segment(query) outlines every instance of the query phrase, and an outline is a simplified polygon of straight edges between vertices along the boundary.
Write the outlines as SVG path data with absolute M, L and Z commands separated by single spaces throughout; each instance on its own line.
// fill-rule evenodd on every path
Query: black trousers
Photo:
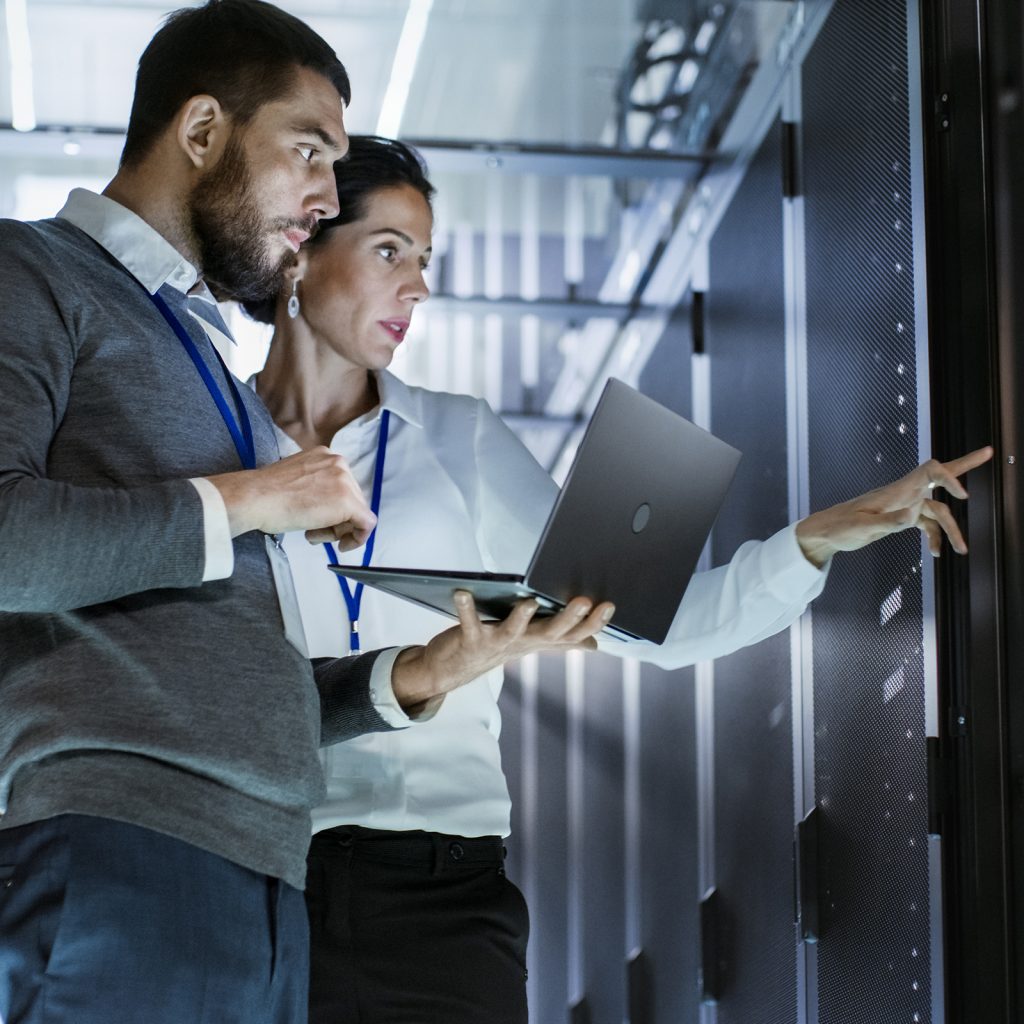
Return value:
M 390 832 L 345 826 L 315 834 L 309 856 L 306 898 L 311 932 L 310 1024 L 525 1024 L 528 1018 L 525 986 L 528 913 L 521 892 L 504 876 L 502 840 L 492 837 L 470 839 L 423 832 Z

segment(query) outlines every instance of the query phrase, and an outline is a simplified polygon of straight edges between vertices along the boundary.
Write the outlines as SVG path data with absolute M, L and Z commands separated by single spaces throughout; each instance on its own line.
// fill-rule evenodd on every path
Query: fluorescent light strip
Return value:
M 484 317 L 484 369 L 483 396 L 494 410 L 501 409 L 503 405 L 503 319 L 498 315 L 491 314 Z
M 520 296 L 526 300 L 536 300 L 540 293 L 540 194 L 539 181 L 536 175 L 525 175 L 522 180 L 520 240 Z
M 491 173 L 486 180 L 486 212 L 484 258 L 484 293 L 488 298 L 497 299 L 504 295 L 504 254 L 502 177 L 496 173 Z
M 12 127 L 19 131 L 32 131 L 36 126 L 33 90 L 31 50 L 27 16 L 26 0 L 5 0 L 6 27 L 8 42 L 12 104 Z
M 564 270 L 566 282 L 578 284 L 584 279 L 584 247 L 585 213 L 582 180 L 577 176 L 569 176 L 565 182 Z
M 411 0 L 401 34 L 376 129 L 376 134 L 389 138 L 397 137 L 405 109 L 412 80 L 425 34 L 433 0 Z

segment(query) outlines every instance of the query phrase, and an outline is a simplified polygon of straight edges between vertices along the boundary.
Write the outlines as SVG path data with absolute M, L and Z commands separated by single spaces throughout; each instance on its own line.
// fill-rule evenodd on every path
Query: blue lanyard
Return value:
M 215 346 L 211 345 L 229 386 L 238 414 L 237 422 L 221 389 L 200 354 L 194 342 L 177 317 L 158 294 L 150 294 L 150 298 L 175 332 L 195 366 L 215 403 L 231 436 L 243 466 L 247 469 L 256 469 L 255 447 L 250 419 L 231 375 Z
M 354 593 L 350 589 L 348 581 L 339 574 L 337 578 L 347 608 L 349 619 L 349 651 L 355 652 L 360 650 L 359 629 L 359 615 L 364 586 L 363 582 L 357 582 Z M 371 509 L 375 516 L 379 516 L 384 466 L 387 445 L 390 411 L 385 409 L 381 415 L 371 500 Z M 365 544 L 362 563 L 364 567 L 370 565 L 376 534 L 376 526 Z M 339 565 L 332 543 L 324 543 L 329 562 L 333 565 Z

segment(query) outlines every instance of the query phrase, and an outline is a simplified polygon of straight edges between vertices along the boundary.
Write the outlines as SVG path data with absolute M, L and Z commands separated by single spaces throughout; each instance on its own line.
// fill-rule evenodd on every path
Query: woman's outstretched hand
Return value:
M 900 479 L 848 501 L 813 514 L 797 524 L 796 536 L 804 555 L 819 568 L 837 552 L 856 550 L 894 533 L 914 526 L 926 535 L 930 552 L 937 557 L 941 552 L 944 534 L 957 554 L 966 554 L 967 546 L 948 506 L 933 497 L 933 492 L 940 487 L 957 499 L 967 499 L 967 493 L 959 477 L 990 460 L 994 450 L 988 446 L 943 464 L 933 459 L 922 464 Z

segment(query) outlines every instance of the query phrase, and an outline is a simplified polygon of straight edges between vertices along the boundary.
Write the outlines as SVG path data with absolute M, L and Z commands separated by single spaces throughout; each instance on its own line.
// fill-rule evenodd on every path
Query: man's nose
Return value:
M 321 175 L 318 181 L 318 190 L 309 198 L 308 209 L 318 220 L 335 218 L 340 210 L 333 166 L 328 166 L 325 174 Z

